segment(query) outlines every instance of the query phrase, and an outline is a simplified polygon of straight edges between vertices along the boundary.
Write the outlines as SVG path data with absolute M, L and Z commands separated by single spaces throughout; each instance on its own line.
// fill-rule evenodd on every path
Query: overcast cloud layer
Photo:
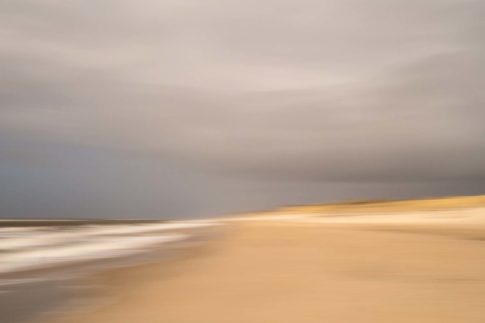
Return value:
M 193 0 L 84 1 L 76 0 L 3 0 L 0 5 L 0 217 L 138 217 L 197 216 L 270 207 L 275 205 L 353 199 L 485 193 L 485 41 L 485 1 L 457 0 L 301 0 L 297 1 L 279 0 Z

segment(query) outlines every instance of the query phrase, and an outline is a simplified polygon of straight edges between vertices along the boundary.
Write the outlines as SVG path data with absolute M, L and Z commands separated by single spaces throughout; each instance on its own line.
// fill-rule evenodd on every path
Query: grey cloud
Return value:
M 5 1 L 0 4 L 0 32 L 3 38 L 0 48 L 0 179 L 19 189 L 14 195 L 10 189 L 0 188 L 0 200 L 7 201 L 4 213 L 26 214 L 36 209 L 24 202 L 29 199 L 47 213 L 63 214 L 78 208 L 77 215 L 96 212 L 113 216 L 132 212 L 141 205 L 149 205 L 139 216 L 160 212 L 198 214 L 268 206 L 283 203 L 314 202 L 327 199 L 480 193 L 485 188 L 484 93 L 485 58 L 482 36 L 485 2 L 469 0 L 423 1 L 215 1 L 109 1 L 97 2 L 48 0 L 44 1 Z M 125 185 L 132 181 L 140 188 L 146 180 L 146 192 L 119 190 L 118 185 L 108 186 L 113 177 L 86 175 L 103 173 L 110 162 L 118 175 L 126 173 Z M 56 196 L 73 202 L 63 209 L 56 204 Z M 42 183 L 55 179 L 50 193 L 42 192 Z M 79 162 L 72 158 L 102 160 L 101 164 Z M 156 202 L 158 196 L 168 197 L 162 205 Z M 61 194 L 64 186 L 71 187 L 70 194 Z M 194 203 L 181 203 L 184 194 Z M 173 192 L 164 184 L 180 187 Z M 81 204 L 93 204 L 80 212 Z M 104 202 L 93 196 L 107 196 Z

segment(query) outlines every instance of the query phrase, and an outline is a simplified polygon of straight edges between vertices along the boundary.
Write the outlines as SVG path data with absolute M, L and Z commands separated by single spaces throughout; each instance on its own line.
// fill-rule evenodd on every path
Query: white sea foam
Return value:
M 107 235 L 125 235 L 144 234 L 168 230 L 176 230 L 198 228 L 217 225 L 215 222 L 198 222 L 195 221 L 191 222 L 175 222 L 148 224 L 122 225 L 96 225 L 82 226 L 60 230 L 61 229 L 54 230 L 50 227 L 44 230 L 37 228 L 31 229 L 13 228 L 9 231 L 0 231 L 0 250 L 16 250 L 46 246 L 78 241 L 79 239 Z
M 180 240 L 189 236 L 176 232 L 164 232 L 171 230 L 180 230 L 213 226 L 219 223 L 211 221 L 187 221 L 185 222 L 175 222 L 123 225 L 86 225 L 63 227 L 58 226 L 23 228 L 1 228 L 0 233 L 0 274 L 15 271 L 42 268 L 64 263 L 118 257 L 143 252 L 153 245 Z
M 124 256 L 144 251 L 148 247 L 157 244 L 185 239 L 188 235 L 180 234 L 167 234 L 158 236 L 128 237 L 104 237 L 72 245 L 45 248 L 41 248 L 34 250 L 28 250 L 4 255 L 0 257 L 0 273 L 22 270 L 41 268 L 63 263 L 85 260 L 90 260 L 110 258 Z

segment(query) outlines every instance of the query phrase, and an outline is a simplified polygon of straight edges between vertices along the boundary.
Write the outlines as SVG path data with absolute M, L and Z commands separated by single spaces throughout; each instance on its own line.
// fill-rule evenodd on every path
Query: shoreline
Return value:
M 481 304 L 485 303 L 484 243 L 485 227 L 480 223 L 465 231 L 453 225 L 422 225 L 412 226 L 393 223 L 383 225 L 333 224 L 251 218 L 244 221 L 227 220 L 230 227 L 223 239 L 212 239 L 200 251 L 165 263 L 160 262 L 107 272 L 103 278 L 108 287 L 102 290 L 113 297 L 111 302 L 89 311 L 63 314 L 54 319 L 50 318 L 41 323 L 127 322 L 213 323 L 226 322 L 243 323 L 292 322 L 357 322 L 362 323 L 389 322 L 478 323 L 483 319 Z
M 45 316 L 58 311 L 67 312 L 76 312 L 81 308 L 90 308 L 100 300 L 97 294 L 103 294 L 106 287 L 101 278 L 109 273 L 128 268 L 133 268 L 159 262 L 167 263 L 183 254 L 184 250 L 204 243 L 208 240 L 215 239 L 221 234 L 221 228 L 217 227 L 208 227 L 184 229 L 177 230 L 177 234 L 184 234 L 185 238 L 153 246 L 142 252 L 111 258 L 103 259 L 81 260 L 44 268 L 10 272 L 0 275 L 0 312 L 2 316 L 2 323 L 35 322 Z

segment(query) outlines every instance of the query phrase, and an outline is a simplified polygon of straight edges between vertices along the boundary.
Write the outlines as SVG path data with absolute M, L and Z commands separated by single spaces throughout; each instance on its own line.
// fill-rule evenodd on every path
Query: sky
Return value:
M 282 205 L 351 200 L 478 194 L 485 193 L 485 18 L 485 0 L 124 0 L 2 0 L 0 8 L 0 217 L 27 218 L 35 217 L 188 218 L 270 208 Z

